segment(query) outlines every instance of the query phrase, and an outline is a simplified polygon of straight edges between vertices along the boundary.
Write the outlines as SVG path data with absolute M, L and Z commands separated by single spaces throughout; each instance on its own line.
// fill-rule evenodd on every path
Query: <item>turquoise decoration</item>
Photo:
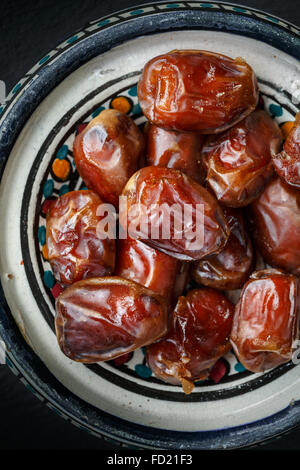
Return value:
M 272 115 L 276 117 L 279 117 L 283 115 L 283 110 L 281 106 L 276 104 L 271 103 L 269 107 L 269 110 Z
M 40 226 L 38 230 L 38 236 L 39 242 L 43 247 L 46 243 L 46 230 L 45 226 Z
M 12 93 L 13 94 L 17 93 L 17 92 L 21 87 L 22 86 L 21 83 L 19 83 L 13 88 Z
M 57 158 L 61 160 L 62 160 L 67 157 L 68 153 L 68 149 L 69 150 L 67 145 L 63 145 L 62 148 L 61 146 L 57 153 Z
M 79 38 L 77 37 L 79 36 L 75 35 L 73 36 L 66 41 L 69 45 L 70 44 L 74 42 Z
M 174 4 L 170 4 L 166 5 L 166 8 L 180 8 L 180 5 L 175 3 Z
M 39 65 L 40 65 L 44 64 L 48 59 L 49 61 L 50 56 L 49 54 L 44 57 L 39 61 Z
M 55 280 L 53 275 L 51 271 L 49 270 L 44 272 L 44 283 L 49 289 L 53 288 L 55 284 Z
M 61 196 L 69 192 L 69 186 L 68 184 L 64 184 L 64 186 L 63 184 L 59 191 L 59 195 Z
M 131 114 L 132 116 L 142 113 L 142 111 L 139 103 L 138 103 L 133 106 Z
M 266 17 L 266 18 L 275 23 L 278 23 L 280 21 L 278 19 L 273 17 L 267 16 Z
M 247 12 L 247 10 L 243 8 L 239 7 L 234 7 L 233 10 L 237 12 L 243 13 Z
M 235 371 L 240 372 L 244 372 L 246 370 L 244 366 L 239 362 L 234 366 Z
M 49 179 L 48 179 L 44 185 L 43 192 L 44 197 L 47 198 L 51 196 L 53 192 L 54 186 L 54 181 Z
M 110 23 L 110 20 L 108 19 L 106 19 L 101 21 L 96 25 L 99 27 L 105 26 L 106 25 Z
M 98 116 L 105 108 L 102 106 L 98 107 L 92 114 L 92 118 L 94 118 Z
M 136 97 L 137 95 L 137 85 L 134 86 L 128 90 L 128 94 L 133 97 Z
M 137 364 L 135 367 L 135 370 L 138 375 L 143 378 L 147 378 L 151 377 L 152 373 L 151 369 L 150 369 L 146 366 L 141 364 Z
M 133 16 L 138 15 L 144 13 L 144 10 L 140 9 L 139 10 L 135 10 L 130 12 L 130 15 Z

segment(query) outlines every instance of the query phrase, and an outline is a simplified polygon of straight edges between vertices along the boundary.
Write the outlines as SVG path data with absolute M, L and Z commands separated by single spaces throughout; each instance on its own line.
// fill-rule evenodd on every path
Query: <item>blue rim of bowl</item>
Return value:
M 109 50 L 125 41 L 144 35 L 167 31 L 172 23 L 172 30 L 197 29 L 223 31 L 255 38 L 275 47 L 300 60 L 300 28 L 286 21 L 263 12 L 246 7 L 223 2 L 158 2 L 142 4 L 130 9 L 120 11 L 92 22 L 83 29 L 65 41 L 39 61 L 11 91 L 4 105 L 0 107 L 0 180 L 11 150 L 17 137 L 27 120 L 38 105 L 62 80 L 77 68 L 94 57 Z M 300 402 L 295 403 L 272 416 L 261 420 L 236 427 L 210 431 L 186 432 L 159 430 L 159 437 L 156 429 L 128 422 L 100 410 L 88 404 L 64 387 L 50 372 L 39 358 L 26 343 L 13 318 L 0 284 L 0 335 L 7 347 L 7 363 L 25 385 L 46 404 L 64 418 L 95 435 L 120 443 L 127 447 L 162 449 L 207 449 L 236 448 L 252 445 L 279 435 L 299 425 L 300 421 Z

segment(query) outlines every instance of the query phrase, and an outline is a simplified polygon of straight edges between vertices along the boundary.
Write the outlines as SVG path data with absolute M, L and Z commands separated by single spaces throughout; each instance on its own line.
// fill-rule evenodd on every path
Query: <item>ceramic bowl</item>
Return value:
M 292 362 L 263 374 L 254 374 L 245 370 L 231 352 L 224 359 L 226 374 L 218 384 L 210 380 L 197 383 L 193 394 L 185 395 L 179 387 L 162 383 L 153 376 L 146 364 L 143 350 L 137 351 L 120 360 L 90 365 L 73 362 L 63 355 L 57 345 L 54 329 L 54 302 L 60 291 L 59 285 L 55 283 L 47 258 L 45 246 L 45 215 L 52 199 L 68 191 L 84 187 L 73 163 L 72 148 L 74 137 L 86 123 L 105 108 L 114 107 L 121 101 L 138 125 L 144 121 L 137 98 L 136 86 L 143 66 L 150 58 L 173 49 L 199 49 L 210 50 L 234 57 L 243 56 L 256 72 L 266 108 L 280 124 L 292 119 L 299 108 L 300 92 L 300 33 L 298 28 L 282 20 L 252 9 L 216 2 L 177 2 L 148 4 L 95 20 L 41 59 L 12 90 L 0 110 L 1 190 L 1 223 L 0 240 L 1 296 L 0 333 L 7 346 L 6 362 L 28 387 L 50 407 L 69 421 L 93 433 L 134 447 L 171 449 L 234 448 L 254 444 L 290 429 L 300 423 L 300 376 L 298 367 Z

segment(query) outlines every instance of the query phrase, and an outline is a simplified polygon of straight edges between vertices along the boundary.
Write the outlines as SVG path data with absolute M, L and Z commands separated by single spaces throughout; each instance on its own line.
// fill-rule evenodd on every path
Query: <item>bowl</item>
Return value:
M 34 394 L 55 411 L 76 425 L 96 435 L 117 441 L 127 447 L 161 449 L 216 449 L 249 446 L 287 431 L 300 423 L 300 376 L 296 363 L 291 362 L 263 374 L 255 374 L 245 370 L 231 352 L 224 359 L 226 374 L 218 384 L 210 380 L 197 383 L 194 392 L 186 396 L 180 388 L 160 382 L 152 374 L 146 363 L 143 349 L 115 361 L 87 365 L 73 362 L 62 354 L 57 344 L 54 328 L 54 303 L 61 290 L 52 275 L 45 247 L 45 215 L 52 199 L 70 190 L 84 188 L 73 161 L 72 146 L 74 138 L 86 123 L 106 108 L 124 106 L 139 126 L 145 122 L 138 102 L 136 85 L 145 62 L 155 56 L 173 49 L 205 49 L 234 57 L 243 56 L 256 72 L 265 107 L 280 124 L 292 119 L 299 109 L 300 93 L 300 29 L 287 22 L 254 9 L 218 2 L 171 2 L 140 5 L 94 21 L 65 41 L 40 60 L 15 86 L 0 109 L 1 186 L 0 191 L 1 222 L 0 243 L 1 295 L 0 334 L 6 345 L 6 362 Z

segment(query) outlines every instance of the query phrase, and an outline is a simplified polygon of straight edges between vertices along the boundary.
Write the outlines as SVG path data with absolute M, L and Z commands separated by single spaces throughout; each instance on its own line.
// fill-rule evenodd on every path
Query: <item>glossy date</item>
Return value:
M 273 157 L 273 161 L 274 167 L 278 175 L 288 184 L 300 190 L 300 113 L 298 113 L 293 126 L 285 141 L 282 152 L 278 154 Z
M 222 290 L 231 290 L 241 288 L 248 278 L 253 267 L 253 250 L 251 241 L 247 233 L 244 222 L 242 213 L 239 209 L 223 208 L 224 214 L 230 229 L 230 236 L 225 246 L 221 252 L 199 261 L 195 265 L 192 271 L 192 275 L 195 281 L 200 284 Z
M 202 163 L 201 152 L 204 140 L 204 136 L 193 133 L 186 133 L 167 130 L 154 125 L 149 125 L 147 129 L 147 164 L 150 166 L 156 166 L 172 168 L 180 170 L 199 183 L 203 183 L 205 179 L 205 170 Z
M 129 230 L 132 238 L 140 239 L 146 244 L 171 256 L 186 261 L 192 261 L 222 250 L 229 236 L 229 228 L 221 208 L 214 197 L 204 188 L 179 170 L 151 166 L 143 168 L 134 174 L 128 182 L 123 191 L 122 196 L 126 196 L 126 208 L 120 212 L 120 222 L 123 228 Z
M 148 246 L 143 242 L 129 238 L 118 240 L 118 252 L 115 275 L 123 277 L 134 281 L 156 292 L 161 295 L 169 301 L 173 298 L 173 291 L 182 262 Z
M 101 217 L 97 215 L 97 209 L 102 202 L 99 196 L 91 190 L 83 190 L 81 191 L 72 191 L 58 198 L 50 208 L 47 214 L 46 227 L 47 257 L 51 265 L 54 276 L 58 282 L 64 285 L 68 285 L 85 278 L 97 276 L 104 276 L 112 273 L 115 266 L 115 240 L 107 238 L 101 239 L 97 233 L 97 225 L 101 221 Z
M 179 297 L 178 302 L 174 311 L 169 332 L 163 339 L 147 347 L 146 357 L 149 366 L 157 377 L 166 382 L 174 384 L 181 384 L 186 393 L 190 393 L 193 388 L 193 382 L 207 378 L 211 369 L 220 357 L 227 353 L 231 348 L 229 339 L 233 320 L 234 306 L 221 292 L 207 287 L 189 291 L 186 297 Z
M 104 202 L 111 203 L 117 208 L 120 194 L 127 181 L 134 172 L 138 169 L 141 156 L 144 149 L 144 136 L 136 125 L 129 116 L 113 109 L 101 111 L 100 115 L 93 119 L 83 131 L 75 138 L 73 150 L 76 167 L 80 175 L 88 188 L 92 189 L 101 196 Z
M 203 158 L 207 169 L 207 175 L 206 180 L 219 201 L 228 206 L 235 207 L 246 206 L 258 197 L 273 174 L 272 158 L 279 150 L 282 139 L 280 130 L 278 126 L 265 111 L 259 110 L 252 113 L 243 121 L 221 135 L 209 136 L 202 151 Z
M 296 275 L 300 275 L 300 192 L 284 183 L 281 179 L 277 177 L 266 188 L 259 198 L 250 205 L 249 212 L 249 219 L 252 233 L 255 243 L 266 262 L 272 266 L 278 267 Z
M 226 56 L 212 52 L 195 50 L 176 50 L 153 58 L 145 66 L 138 87 L 138 97 L 143 112 L 147 119 L 154 124 L 171 130 L 184 131 L 192 131 L 200 133 L 210 134 L 223 131 L 240 121 L 256 108 L 258 100 L 258 90 L 256 77 L 250 66 L 240 57 L 234 60 Z
M 277 270 L 270 270 L 255 271 L 244 287 L 239 301 L 236 307 L 231 338 L 231 342 L 238 358 L 245 368 L 253 372 L 262 372 L 287 362 L 292 359 L 294 341 L 299 337 L 299 306 L 297 302 L 298 292 L 298 282 L 296 277 Z
M 167 330 L 167 316 L 168 312 L 167 305 L 162 297 L 150 290 L 134 282 L 117 277 L 102 277 L 89 279 L 76 283 L 65 290 L 58 298 L 56 302 L 56 316 L 55 320 L 57 339 L 62 352 L 73 360 L 86 363 L 91 363 L 109 360 L 149 344 L 163 336 Z

